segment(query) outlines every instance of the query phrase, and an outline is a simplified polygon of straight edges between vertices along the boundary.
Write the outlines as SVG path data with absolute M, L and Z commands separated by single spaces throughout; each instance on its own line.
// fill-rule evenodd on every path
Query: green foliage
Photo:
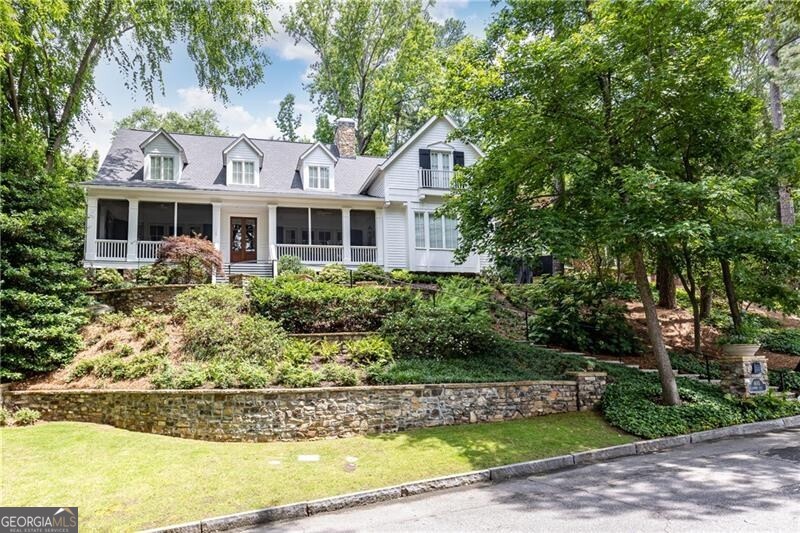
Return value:
M 385 364 L 392 361 L 392 346 L 385 340 L 378 336 L 370 336 L 345 342 L 345 349 L 347 353 L 348 360 L 358 365 L 381 364 Z
M 682 434 L 742 423 L 781 417 L 800 413 L 800 404 L 769 396 L 743 401 L 724 394 L 719 387 L 688 379 L 678 379 L 679 392 L 683 403 L 679 406 L 667 406 L 660 403 L 661 392 L 657 376 L 642 373 L 632 369 L 599 363 L 603 370 L 608 372 L 613 380 L 607 388 L 602 401 L 602 408 L 607 419 L 614 425 L 632 434 L 647 438 L 654 438 Z
M 283 255 L 278 259 L 277 266 L 279 275 L 290 274 L 298 274 L 302 272 L 304 268 L 299 257 L 288 255 Z
M 170 283 L 170 274 L 169 270 L 160 265 L 156 267 L 152 265 L 145 265 L 137 269 L 135 273 L 135 277 L 137 285 L 164 285 Z
M 800 392 L 800 372 L 791 370 L 781 369 L 769 369 L 769 381 L 771 386 L 783 387 L 784 390 Z
M 287 336 L 277 323 L 260 316 L 240 315 L 233 318 L 227 317 L 222 313 L 211 313 L 204 316 L 190 317 L 183 322 L 184 342 L 183 351 L 195 359 L 202 360 L 221 359 L 264 363 L 277 360 L 282 354 Z
M 93 288 L 98 289 L 115 289 L 125 287 L 126 283 L 122 275 L 115 269 L 102 268 L 95 271 L 92 281 Z
M 79 361 L 75 365 L 71 371 L 68 378 L 69 381 L 73 381 L 81 378 L 91 374 L 94 369 L 95 365 L 95 359 L 89 358 L 87 359 L 83 359 Z
M 672 368 L 676 369 L 683 373 L 693 374 L 697 374 L 706 379 L 710 371 L 710 379 L 721 379 L 721 369 L 719 363 L 714 360 L 709 360 L 708 369 L 707 373 L 705 361 L 701 358 L 691 354 L 675 353 L 670 353 L 670 360 L 672 364 Z
M 354 369 L 345 365 L 334 363 L 326 363 L 320 370 L 321 380 L 324 381 L 331 382 L 337 386 L 354 386 L 358 385 L 360 381 L 358 372 Z
M 286 346 L 283 356 L 284 360 L 294 365 L 305 365 L 311 362 L 316 347 L 310 342 L 302 339 L 292 339 Z
M 185 320 L 195 317 L 200 317 L 209 313 L 220 313 L 229 318 L 236 316 L 247 308 L 247 301 L 242 289 L 229 285 L 208 285 L 206 286 L 194 287 L 183 292 L 176 297 L 175 317 L 179 320 Z
M 349 284 L 350 278 L 349 272 L 343 264 L 337 263 L 333 263 L 324 266 L 318 274 L 317 278 L 319 282 L 344 285 Z
M 315 353 L 320 359 L 323 362 L 333 362 L 341 354 L 341 348 L 340 343 L 323 340 L 315 345 L 314 349 Z
M 114 329 L 118 328 L 122 325 L 126 318 L 124 314 L 116 312 L 108 313 L 101 315 L 98 319 L 101 324 L 106 327 L 110 329 Z
M 45 151 L 43 139 L 26 126 L 9 127 L 4 117 L 0 147 L 0 189 L 2 246 L 0 250 L 0 269 L 3 279 L 0 291 L 0 319 L 2 364 L 0 381 L 19 379 L 30 374 L 50 371 L 69 362 L 82 344 L 78 329 L 87 321 L 85 306 L 88 301 L 83 292 L 87 284 L 81 262 L 83 253 L 84 211 L 83 191 L 75 184 L 92 178 L 95 161 L 80 155 L 65 157 L 49 172 L 45 170 Z
M 580 357 L 540 350 L 512 341 L 500 340 L 493 351 L 471 357 L 442 360 L 435 360 L 428 358 L 402 359 L 388 365 L 372 365 L 367 369 L 369 382 L 380 384 L 488 382 L 499 381 L 568 379 L 565 372 L 587 370 L 587 361 Z
M 493 302 L 492 298 L 494 291 L 492 287 L 484 284 L 477 278 L 467 278 L 459 276 L 452 276 L 446 278 L 442 278 L 439 284 L 440 289 L 436 295 L 436 307 L 445 309 L 454 314 L 458 314 L 470 321 L 487 325 L 490 320 L 490 309 Z
M 4 407 L 0 406 L 0 427 L 10 425 L 13 421 L 13 416 L 10 410 L 9 410 Z
M 219 117 L 213 109 L 201 108 L 194 109 L 184 114 L 176 111 L 169 111 L 165 113 L 160 113 L 150 106 L 145 106 L 133 110 L 130 114 L 115 123 L 115 131 L 120 128 L 150 130 L 154 131 L 162 129 L 170 133 L 178 133 L 202 135 L 228 135 L 227 131 L 219 125 Z
M 26 407 L 24 407 L 14 412 L 14 421 L 15 425 L 24 426 L 32 425 L 36 423 L 41 417 L 41 413 L 39 411 Z
M 536 283 L 509 291 L 511 302 L 535 312 L 529 321 L 530 338 L 536 343 L 553 345 L 595 353 L 627 355 L 641 352 L 641 346 L 625 317 L 624 308 L 611 298 L 627 290 L 616 286 L 607 286 L 598 281 L 564 276 L 546 276 Z
M 264 279 L 253 280 L 250 285 L 251 300 L 256 310 L 265 316 L 279 322 L 287 330 L 294 333 L 356 331 L 375 331 L 387 316 L 396 311 L 408 307 L 415 299 L 415 295 L 407 289 L 366 286 L 349 287 L 327 283 L 312 282 L 280 277 L 274 280 Z
M 181 235 L 165 237 L 159 249 L 154 268 L 167 268 L 167 275 L 170 283 L 193 284 L 206 283 L 210 281 L 213 272 L 222 272 L 224 267 L 221 253 L 206 236 L 198 236 Z
M 365 263 L 358 266 L 353 275 L 354 281 L 374 281 L 382 283 L 391 278 L 388 275 L 381 266 L 371 263 Z
M 763 333 L 760 340 L 763 347 L 773 352 L 795 355 L 800 355 L 800 328 L 785 328 L 783 329 L 773 329 Z
M 281 139 L 287 140 L 293 142 L 297 141 L 298 136 L 296 130 L 300 127 L 302 119 L 302 114 L 295 114 L 295 96 L 290 93 L 283 98 L 279 104 L 279 110 L 275 122 L 281 133 Z
M 381 332 L 391 345 L 395 356 L 402 358 L 413 358 L 437 360 L 453 358 L 466 358 L 491 353 L 496 345 L 496 336 L 483 322 L 466 319 L 456 312 L 445 308 L 436 308 L 425 304 L 396 313 L 383 323 Z
M 180 369 L 174 376 L 172 382 L 173 387 L 179 389 L 190 389 L 199 387 L 205 383 L 208 379 L 205 367 L 202 364 L 190 362 L 183 365 Z
M 410 271 L 403 269 L 396 269 L 391 271 L 390 275 L 394 280 L 405 283 L 409 283 L 413 282 L 413 277 Z
M 296 366 L 289 364 L 284 364 L 279 367 L 278 379 L 279 383 L 292 388 L 317 387 L 322 380 L 322 374 L 306 366 Z
M 731 326 L 724 329 L 722 334 L 717 339 L 718 345 L 735 344 L 758 344 L 762 335 L 761 330 L 755 322 L 745 319 L 737 331 Z
M 317 116 L 316 118 L 314 136 L 313 134 L 314 140 L 324 143 L 329 144 L 334 142 L 335 128 L 325 113 Z

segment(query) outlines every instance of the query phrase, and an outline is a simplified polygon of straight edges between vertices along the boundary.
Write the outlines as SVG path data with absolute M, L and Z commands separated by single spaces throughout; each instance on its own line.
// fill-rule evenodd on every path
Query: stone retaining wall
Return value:
M 318 388 L 314 389 L 218 390 L 158 390 L 138 391 L 110 390 L 8 391 L 3 394 L 2 403 L 8 408 L 29 407 L 40 411 L 44 420 L 63 420 L 102 423 L 130 430 L 188 438 L 219 441 L 264 441 L 343 437 L 358 434 L 392 432 L 413 428 L 508 420 L 549 414 L 593 409 L 606 387 L 606 373 L 574 373 L 575 381 L 535 381 L 500 383 Z
M 111 306 L 118 312 L 129 313 L 136 308 L 144 308 L 156 312 L 169 312 L 175 307 L 175 296 L 197 285 L 155 285 L 151 286 L 141 286 L 88 292 L 99 302 Z

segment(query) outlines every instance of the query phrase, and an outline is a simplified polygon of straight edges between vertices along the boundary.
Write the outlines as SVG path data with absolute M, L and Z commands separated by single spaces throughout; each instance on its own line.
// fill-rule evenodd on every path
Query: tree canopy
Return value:
M 288 140 L 293 142 L 298 139 L 297 129 L 301 124 L 302 118 L 302 114 L 295 114 L 294 108 L 295 100 L 295 96 L 290 93 L 285 96 L 281 101 L 279 105 L 279 111 L 275 122 L 282 134 L 282 139 Z
M 115 131 L 121 128 L 152 130 L 163 129 L 168 132 L 204 135 L 228 135 L 228 132 L 219 125 L 219 120 L 216 112 L 210 109 L 195 109 L 184 114 L 174 111 L 169 111 L 165 113 L 159 113 L 153 107 L 145 106 L 135 110 L 115 124 Z

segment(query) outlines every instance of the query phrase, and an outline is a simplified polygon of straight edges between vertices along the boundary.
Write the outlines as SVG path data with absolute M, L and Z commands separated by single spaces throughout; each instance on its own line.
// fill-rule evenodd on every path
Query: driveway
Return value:
M 257 531 L 376 531 L 473 531 L 612 532 L 616 533 L 637 531 L 698 532 L 777 531 L 800 532 L 800 428 L 706 443 L 643 456 L 636 456 L 493 485 L 483 485 L 408 498 L 386 503 L 275 524 Z

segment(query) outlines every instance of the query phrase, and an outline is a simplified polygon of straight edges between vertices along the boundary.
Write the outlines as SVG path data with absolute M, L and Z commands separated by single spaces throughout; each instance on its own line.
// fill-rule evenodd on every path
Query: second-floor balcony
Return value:
M 455 171 L 451 170 L 428 169 L 418 168 L 419 184 L 419 188 L 447 191 L 456 189 L 457 187 L 454 181 Z

